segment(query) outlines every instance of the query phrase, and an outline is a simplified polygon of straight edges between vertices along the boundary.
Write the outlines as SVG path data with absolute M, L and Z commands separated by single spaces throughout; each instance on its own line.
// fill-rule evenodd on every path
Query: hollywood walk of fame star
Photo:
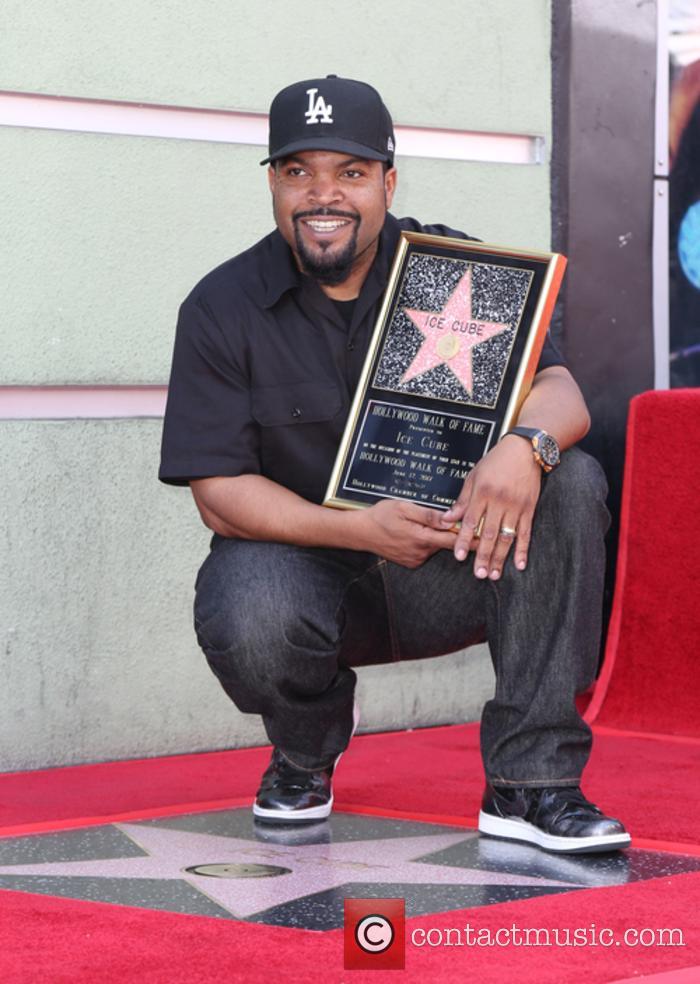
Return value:
M 471 395 L 473 387 L 472 351 L 474 347 L 509 329 L 510 324 L 481 320 L 474 317 L 472 306 L 472 271 L 470 266 L 463 275 L 442 310 L 438 312 L 404 308 L 405 312 L 424 337 L 421 347 L 401 379 L 404 383 L 442 364 L 446 365 Z
M 118 879 L 151 879 L 183 881 L 240 919 L 245 919 L 271 908 L 350 883 L 481 886 L 485 885 L 572 888 L 571 884 L 561 880 L 496 871 L 431 863 L 420 859 L 465 841 L 465 833 L 455 833 L 298 845 L 260 843 L 246 839 L 133 824 L 114 824 L 116 828 L 133 840 L 147 854 L 137 857 L 11 865 L 0 867 L 0 875 Z M 291 870 L 277 877 L 243 878 L 215 878 L 197 874 L 186 869 L 217 863 L 273 866 Z

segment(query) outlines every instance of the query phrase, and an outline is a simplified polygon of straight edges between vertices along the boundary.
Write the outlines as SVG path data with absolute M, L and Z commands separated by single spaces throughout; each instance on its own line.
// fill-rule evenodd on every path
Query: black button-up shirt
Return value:
M 442 225 L 423 226 L 410 217 L 399 220 L 388 214 L 382 231 L 377 254 L 352 312 L 350 323 L 314 280 L 299 272 L 290 248 L 277 230 L 205 276 L 184 301 L 179 314 L 163 434 L 160 480 L 181 486 L 196 478 L 259 473 L 315 503 L 323 499 L 386 284 L 401 230 L 469 238 Z M 564 363 L 548 337 L 538 368 Z

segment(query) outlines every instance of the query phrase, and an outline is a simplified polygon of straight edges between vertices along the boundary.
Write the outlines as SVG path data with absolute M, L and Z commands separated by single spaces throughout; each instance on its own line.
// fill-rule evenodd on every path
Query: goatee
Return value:
M 356 254 L 359 224 L 360 220 L 357 216 L 325 209 L 312 212 L 302 213 L 294 217 L 294 224 L 296 251 L 304 272 L 322 284 L 328 286 L 334 286 L 343 282 L 349 277 Z M 305 244 L 300 231 L 300 220 L 305 217 L 334 217 L 351 218 L 353 222 L 353 232 L 346 246 L 340 252 L 331 252 L 327 243 L 321 243 L 321 253 L 315 255 L 309 251 Z

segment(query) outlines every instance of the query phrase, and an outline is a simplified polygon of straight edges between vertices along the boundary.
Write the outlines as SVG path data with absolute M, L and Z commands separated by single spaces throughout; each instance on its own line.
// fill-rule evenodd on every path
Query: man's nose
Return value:
M 309 190 L 309 197 L 312 202 L 319 205 L 326 206 L 336 203 L 342 200 L 343 194 L 335 175 L 326 175 L 316 174 Z

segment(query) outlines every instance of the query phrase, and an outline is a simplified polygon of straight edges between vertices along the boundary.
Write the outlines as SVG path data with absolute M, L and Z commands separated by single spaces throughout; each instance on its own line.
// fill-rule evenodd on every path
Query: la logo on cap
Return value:
M 327 104 L 320 94 L 314 102 L 314 97 L 319 90 L 316 88 L 312 88 L 305 91 L 309 97 L 309 105 L 305 115 L 307 124 L 326 123 L 334 123 L 331 115 L 333 107 L 332 104 Z

